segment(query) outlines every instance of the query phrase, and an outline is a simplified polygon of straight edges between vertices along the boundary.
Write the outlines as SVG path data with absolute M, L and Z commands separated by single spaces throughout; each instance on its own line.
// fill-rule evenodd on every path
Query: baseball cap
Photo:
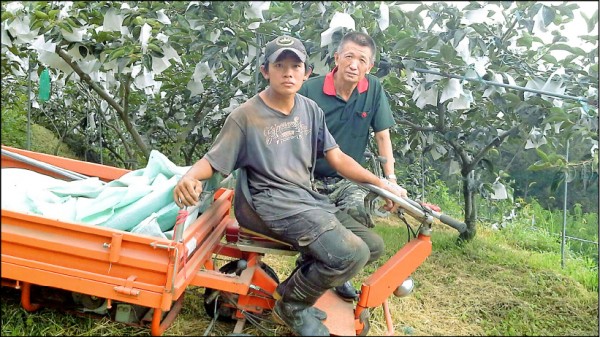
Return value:
M 284 35 L 278 37 L 271 41 L 266 44 L 265 51 L 265 60 L 271 63 L 275 62 L 280 55 L 283 51 L 288 50 L 294 52 L 302 62 L 305 62 L 307 57 L 307 53 L 305 48 L 302 42 L 294 37 Z

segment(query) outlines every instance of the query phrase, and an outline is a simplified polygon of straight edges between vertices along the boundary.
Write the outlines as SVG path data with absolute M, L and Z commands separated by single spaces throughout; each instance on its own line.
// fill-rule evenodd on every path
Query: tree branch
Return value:
M 479 153 L 475 156 L 474 157 L 470 164 L 470 169 L 471 171 L 474 167 L 485 155 L 492 147 L 499 147 L 502 142 L 509 136 L 514 133 L 519 129 L 519 125 L 514 125 L 511 129 L 500 135 L 493 140 L 483 148 L 479 151 Z
M 466 169 L 466 172 L 461 172 L 463 176 L 466 176 L 466 173 L 470 172 L 472 170 L 471 165 L 468 154 L 462 146 L 458 144 L 455 140 L 449 139 L 448 142 L 460 157 L 462 162 L 462 167 L 464 169 L 460 171 L 462 171 Z
M 56 49 L 56 53 L 78 74 L 80 78 L 88 84 L 93 90 L 97 92 L 100 97 L 107 101 L 107 103 L 115 109 L 125 124 L 127 129 L 140 149 L 148 159 L 150 153 L 149 149 L 131 122 L 127 114 L 127 102 L 124 103 L 125 107 L 120 106 L 108 93 L 91 79 L 89 75 L 84 72 L 72 59 L 68 53 L 57 46 Z M 128 92 L 128 88 L 125 88 Z
M 438 103 L 437 105 L 438 115 L 437 125 L 437 129 L 440 133 L 444 133 L 445 127 L 444 123 L 445 119 L 446 109 L 446 104 L 442 103 Z M 439 102 L 439 97 L 438 100 Z
M 436 127 L 424 127 L 413 123 L 407 120 L 404 119 L 400 119 L 397 121 L 399 124 L 406 125 L 417 131 L 427 131 L 429 132 L 438 131 Z

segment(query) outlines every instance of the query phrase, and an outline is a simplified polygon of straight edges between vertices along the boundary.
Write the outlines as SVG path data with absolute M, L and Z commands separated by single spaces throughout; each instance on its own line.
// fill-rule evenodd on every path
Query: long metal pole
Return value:
M 426 201 L 425 192 L 425 177 L 424 158 L 424 154 L 422 150 L 421 153 L 420 161 L 421 171 L 421 191 L 422 195 L 421 196 L 422 200 Z
M 565 99 L 571 99 L 573 100 L 587 102 L 586 98 L 572 96 L 561 94 L 554 93 L 546 91 L 528 88 L 512 85 L 496 82 L 481 79 L 477 78 L 472 78 L 445 73 L 419 68 L 412 68 L 412 70 L 419 72 L 426 73 L 452 78 L 470 81 L 485 83 L 483 84 L 498 86 L 513 89 L 524 91 L 527 91 L 544 95 L 557 97 Z
M 28 104 L 27 121 L 27 125 L 26 127 L 27 131 L 26 148 L 27 150 L 31 150 L 31 104 L 32 106 L 31 99 L 32 86 L 31 75 L 31 54 L 29 55 L 28 72 L 28 93 L 27 100 Z
M 3 155 L 22 162 L 56 173 L 73 180 L 81 180 L 89 178 L 89 177 L 82 174 L 59 167 L 31 158 L 25 156 L 17 153 L 14 153 L 4 149 L 1 149 L 1 154 Z
M 563 224 L 562 229 L 561 252 L 561 267 L 564 268 L 565 266 L 565 259 L 564 255 L 565 255 L 566 231 L 567 209 L 567 197 L 568 175 L 568 168 L 565 174 L 564 188 L 563 209 Z M 569 141 L 567 138 L 566 149 L 566 162 L 568 167 L 569 145 Z

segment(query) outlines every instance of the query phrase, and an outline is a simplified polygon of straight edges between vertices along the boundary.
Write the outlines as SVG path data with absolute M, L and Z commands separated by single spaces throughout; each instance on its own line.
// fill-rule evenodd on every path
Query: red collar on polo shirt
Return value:
M 334 84 L 334 74 L 338 69 L 337 65 L 332 71 L 328 73 L 325 77 L 323 88 L 323 92 L 328 95 L 335 96 L 336 92 Z M 367 79 L 366 76 L 358 83 L 357 88 L 359 93 L 364 93 L 368 88 L 368 84 L 369 84 Z

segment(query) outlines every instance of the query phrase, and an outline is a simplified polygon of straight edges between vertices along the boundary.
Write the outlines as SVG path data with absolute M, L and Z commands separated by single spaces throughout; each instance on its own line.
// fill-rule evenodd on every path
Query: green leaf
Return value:
M 520 103 L 521 101 L 520 97 L 517 95 L 513 93 L 507 92 L 509 93 L 504 94 L 503 97 L 507 102 L 507 106 L 510 107 L 514 107 Z
M 443 58 L 445 60 L 449 62 L 453 60 L 456 56 L 456 52 L 455 50 L 452 46 L 448 44 L 445 44 L 441 46 L 440 51 Z
M 547 26 L 554 21 L 555 15 L 556 14 L 554 10 L 553 9 L 546 6 L 543 6 L 542 9 L 542 14 L 544 25 L 545 26 Z
M 553 56 L 550 54 L 544 54 L 542 57 L 543 60 L 549 63 L 554 64 L 558 63 L 557 59 Z
M 466 31 L 463 29 L 459 29 L 455 31 L 453 45 L 455 47 L 459 44 L 466 35 Z
M 578 47 L 572 47 L 566 44 L 558 43 L 550 46 L 548 50 L 564 50 L 576 55 L 581 56 L 585 56 L 587 53 L 582 49 Z
M 415 37 L 409 37 L 398 41 L 395 46 L 395 50 L 406 51 L 413 49 L 415 45 L 416 45 L 418 41 Z
M 586 14 L 582 11 L 581 12 L 582 17 L 583 17 L 586 22 L 587 26 L 587 32 L 589 33 L 593 31 L 595 29 L 594 28 L 598 22 L 598 11 L 596 8 L 596 10 L 592 16 L 588 18 Z M 597 42 L 597 38 L 596 36 L 596 40 Z
M 8 19 L 13 17 L 13 14 L 12 13 L 7 11 L 3 11 L 1 15 L 1 21 L 3 22 Z
M 73 31 L 72 27 L 65 22 L 59 22 L 58 25 L 60 28 L 70 33 L 73 33 Z
M 529 48 L 532 46 L 532 40 L 531 36 L 527 35 L 525 35 L 517 39 L 517 46 L 523 46 Z
M 34 13 L 35 17 L 43 20 L 48 19 L 48 15 L 45 13 L 39 10 L 35 10 Z
M 547 154 L 543 152 L 540 148 L 537 148 L 535 149 L 538 155 L 544 162 L 548 162 L 548 158 Z
M 548 169 L 552 167 L 553 166 L 549 163 L 545 162 L 544 163 L 536 162 L 528 167 L 527 170 L 534 171 L 540 171 Z
M 569 116 L 563 109 L 557 107 L 554 107 L 550 108 L 550 113 L 548 117 L 545 120 L 546 123 L 559 122 L 566 122 L 571 123 Z
M 557 191 L 560 186 L 564 181 L 565 175 L 563 172 L 556 172 L 553 178 L 550 189 L 553 193 Z
M 438 44 L 439 40 L 440 40 L 438 36 L 433 36 L 429 38 L 428 38 L 426 43 L 427 49 L 431 49 Z M 428 55 L 427 57 L 429 57 Z

